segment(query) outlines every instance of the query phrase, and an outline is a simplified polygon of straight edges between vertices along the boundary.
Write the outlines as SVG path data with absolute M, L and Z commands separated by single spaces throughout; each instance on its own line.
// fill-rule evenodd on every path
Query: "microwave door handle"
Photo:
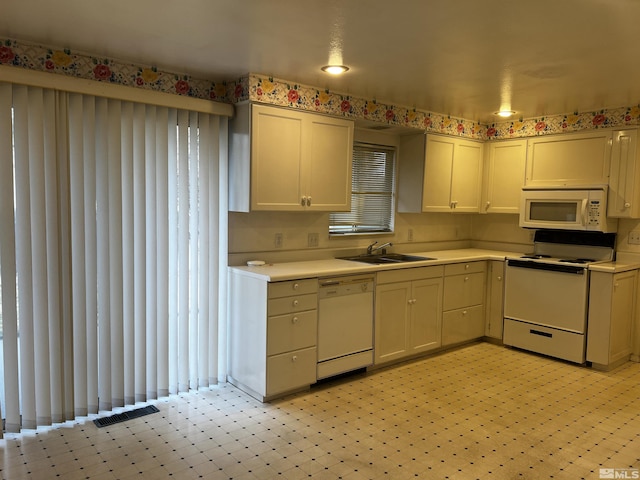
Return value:
M 582 218 L 582 224 L 585 228 L 587 225 L 587 221 L 586 217 L 587 209 L 587 199 L 583 199 L 582 202 L 581 216 Z

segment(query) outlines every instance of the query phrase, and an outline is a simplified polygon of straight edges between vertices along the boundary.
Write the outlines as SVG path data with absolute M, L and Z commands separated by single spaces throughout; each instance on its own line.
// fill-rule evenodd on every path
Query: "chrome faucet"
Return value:
M 393 245 L 390 241 L 384 244 L 377 247 L 373 247 L 379 242 L 375 241 L 367 247 L 367 254 L 370 255 L 374 252 L 378 250 L 383 249 L 387 247 L 391 247 Z M 383 254 L 387 252 L 383 250 Z

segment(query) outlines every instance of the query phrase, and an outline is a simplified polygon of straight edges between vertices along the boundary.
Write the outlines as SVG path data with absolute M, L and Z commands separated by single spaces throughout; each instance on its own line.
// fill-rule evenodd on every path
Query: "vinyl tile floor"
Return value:
M 395 479 L 568 479 L 637 478 L 640 461 L 640 364 L 630 362 L 612 371 L 603 372 L 488 343 L 477 343 L 453 351 L 367 373 L 361 373 L 314 386 L 308 391 L 263 404 L 228 384 L 153 401 L 160 412 L 98 429 L 91 418 L 0 439 L 0 478 L 5 479 L 197 479 Z

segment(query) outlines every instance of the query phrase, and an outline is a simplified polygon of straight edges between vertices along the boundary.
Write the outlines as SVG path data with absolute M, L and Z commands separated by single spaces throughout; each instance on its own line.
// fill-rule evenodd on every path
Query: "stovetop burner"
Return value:
M 557 260 L 560 262 L 569 263 L 584 264 L 591 263 L 595 262 L 595 259 L 583 258 L 579 258 L 575 259 L 563 259 Z

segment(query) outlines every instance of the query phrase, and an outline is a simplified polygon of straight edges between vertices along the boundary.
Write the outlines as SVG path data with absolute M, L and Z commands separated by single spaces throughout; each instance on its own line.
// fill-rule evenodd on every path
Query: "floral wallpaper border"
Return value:
M 577 112 L 501 122 L 487 125 L 465 119 L 403 106 L 381 103 L 374 99 L 367 99 L 252 73 L 239 79 L 220 82 L 215 82 L 182 74 L 162 71 L 153 66 L 132 64 L 102 57 L 69 50 L 44 47 L 8 39 L 0 39 L 0 64 L 48 72 L 162 92 L 229 103 L 236 103 L 248 100 L 355 119 L 363 119 L 386 124 L 475 139 L 486 140 L 529 137 L 542 135 L 583 131 L 601 128 L 615 128 L 640 125 L 640 105 L 588 112 Z
M 65 75 L 85 79 L 111 83 L 162 92 L 229 103 L 241 100 L 243 95 L 236 82 L 214 82 L 182 74 L 162 71 L 153 66 L 130 64 L 99 56 L 89 55 L 67 49 L 58 49 L 39 46 L 8 39 L 0 39 L 0 64 Z

